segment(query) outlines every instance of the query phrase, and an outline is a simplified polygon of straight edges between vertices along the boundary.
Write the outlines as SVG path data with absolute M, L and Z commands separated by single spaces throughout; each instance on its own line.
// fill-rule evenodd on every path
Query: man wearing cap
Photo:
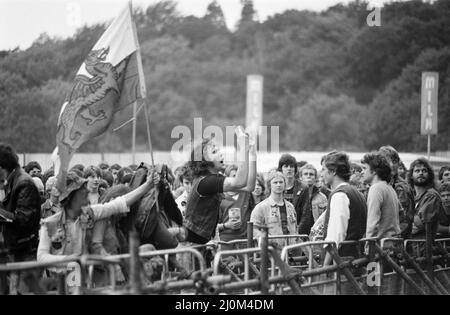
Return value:
M 138 200 L 148 191 L 154 187 L 155 183 L 159 183 L 159 174 L 153 172 L 151 176 L 147 176 L 147 181 L 142 185 L 129 193 L 104 204 L 89 205 L 88 192 L 86 185 L 87 180 L 80 177 L 73 173 L 69 172 L 66 183 L 67 189 L 60 194 L 61 211 L 50 217 L 43 220 L 41 226 L 39 244 L 37 254 L 37 260 L 42 262 L 55 261 L 63 259 L 71 256 L 79 256 L 87 252 L 86 230 L 92 229 L 94 222 L 111 216 L 116 214 L 129 212 L 129 207 Z

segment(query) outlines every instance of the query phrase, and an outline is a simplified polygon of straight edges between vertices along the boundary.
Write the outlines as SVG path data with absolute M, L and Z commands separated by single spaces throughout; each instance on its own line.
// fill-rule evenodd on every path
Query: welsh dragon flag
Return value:
M 129 4 L 107 29 L 89 53 L 77 73 L 73 87 L 62 106 L 58 120 L 56 140 L 57 147 L 53 153 L 53 159 L 55 163 L 55 174 L 57 174 L 57 187 L 60 192 L 65 191 L 65 180 L 70 162 L 77 149 L 85 142 L 104 133 L 110 125 L 116 113 L 136 101 L 145 97 L 146 93 L 145 85 L 136 30 L 131 13 L 131 4 Z

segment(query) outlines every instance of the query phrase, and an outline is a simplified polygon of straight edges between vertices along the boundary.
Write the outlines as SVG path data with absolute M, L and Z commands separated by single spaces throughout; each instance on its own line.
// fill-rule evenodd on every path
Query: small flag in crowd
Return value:
M 70 161 L 78 148 L 87 141 L 104 133 L 112 123 L 114 114 L 140 99 L 144 98 L 146 93 L 136 29 L 132 19 L 130 3 L 111 24 L 87 56 L 76 75 L 73 87 L 62 106 L 58 120 L 56 140 L 57 147 L 53 153 L 53 160 L 55 164 L 55 174 L 58 174 L 57 187 L 60 191 L 65 191 L 65 180 Z

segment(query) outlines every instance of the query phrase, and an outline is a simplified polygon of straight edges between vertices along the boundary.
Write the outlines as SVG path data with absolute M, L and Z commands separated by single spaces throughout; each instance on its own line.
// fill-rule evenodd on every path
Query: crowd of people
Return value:
M 151 244 L 156 250 L 207 243 L 215 240 L 225 242 L 247 238 L 247 222 L 253 222 L 254 236 L 259 238 L 263 228 L 268 228 L 269 235 L 308 235 L 311 240 L 325 240 L 339 244 L 346 240 L 358 240 L 365 237 L 425 238 L 426 230 L 433 238 L 450 235 L 450 165 L 441 168 L 437 177 L 429 161 L 424 158 L 415 159 L 408 168 L 403 164 L 397 151 L 392 146 L 383 146 L 378 151 L 365 154 L 361 161 L 351 161 L 345 152 L 332 151 L 322 157 L 320 171 L 306 161 L 300 162 L 291 154 L 282 154 L 276 167 L 264 174 L 257 172 L 257 153 L 255 145 L 250 143 L 248 135 L 240 132 L 238 138 L 244 159 L 237 164 L 225 165 L 221 148 L 210 138 L 206 138 L 192 153 L 191 159 L 173 171 L 165 165 L 151 166 L 145 164 L 124 166 L 116 164 L 76 165 L 69 170 L 64 191 L 57 190 L 54 169 L 44 171 L 36 160 L 21 167 L 13 147 L 0 143 L 0 229 L 1 263 L 27 261 L 50 262 L 86 254 L 111 255 L 129 252 L 127 236 L 131 230 L 137 230 L 141 244 Z M 170 266 L 183 271 L 186 266 L 182 259 L 171 257 Z M 9 293 L 19 292 L 19 279 L 9 277 Z M 352 255 L 352 248 L 340 247 L 340 254 L 346 256 Z M 45 275 L 50 278 L 59 271 L 47 269 Z M 127 278 L 126 270 L 117 270 L 120 279 Z M 200 159 L 194 156 L 197 148 L 201 153 Z M 332 263 L 328 256 L 324 264 Z

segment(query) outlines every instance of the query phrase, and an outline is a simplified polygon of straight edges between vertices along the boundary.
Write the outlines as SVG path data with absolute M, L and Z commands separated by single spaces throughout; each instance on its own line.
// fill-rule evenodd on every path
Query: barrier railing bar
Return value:
M 344 274 L 348 280 L 349 282 L 359 295 L 366 295 L 366 294 L 361 288 L 357 282 L 353 275 L 350 271 L 348 265 L 344 263 L 338 254 L 336 248 L 333 246 L 327 246 L 326 249 L 330 254 L 333 259 L 337 264 Z
M 381 257 L 382 258 L 396 271 L 399 276 L 400 276 L 411 286 L 421 295 L 427 295 L 401 268 L 401 267 L 394 262 L 391 257 L 382 250 L 377 244 L 373 244 L 373 247 Z
M 261 227 L 262 235 L 260 246 L 261 248 L 261 253 L 260 276 L 260 284 L 261 292 L 263 295 L 267 295 L 269 290 L 269 280 L 268 282 L 269 277 L 268 273 L 269 257 L 268 232 L 268 228 L 266 227 Z
M 425 283 L 431 290 L 434 294 L 438 295 L 447 294 L 447 292 L 442 292 L 437 288 L 433 282 L 423 271 L 417 264 L 413 258 L 402 248 L 402 252 L 403 256 L 409 264 L 416 272 L 417 274 Z

